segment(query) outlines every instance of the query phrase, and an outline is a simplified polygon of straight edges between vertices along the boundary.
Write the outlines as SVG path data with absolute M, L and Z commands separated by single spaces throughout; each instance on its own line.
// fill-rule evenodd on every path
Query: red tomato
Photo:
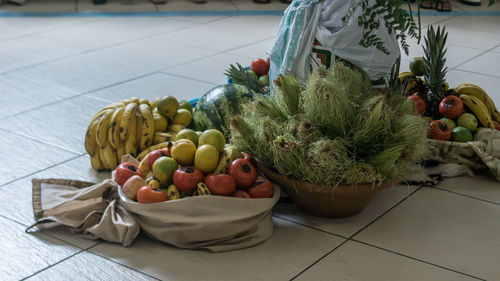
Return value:
M 249 160 L 240 158 L 233 161 L 230 166 L 228 170 L 228 174 L 234 178 L 238 187 L 245 189 L 251 187 L 254 183 L 257 177 L 257 173 L 254 167 Z
M 451 119 L 455 119 L 459 117 L 462 113 L 464 108 L 462 100 L 459 97 L 451 95 L 446 97 L 445 97 L 441 102 L 439 106 L 439 112 L 445 117 Z
M 430 123 L 430 132 L 431 138 L 439 140 L 450 140 L 452 135 L 452 129 L 443 121 L 439 120 L 435 120 Z
M 170 157 L 170 151 L 167 149 L 159 149 L 152 151 L 148 157 L 148 160 L 147 158 L 149 168 L 152 172 L 153 169 L 153 165 L 155 161 L 159 158 L 163 156 L 167 156 Z
M 267 57 L 266 62 L 268 66 L 268 70 L 270 67 L 270 57 Z
M 204 176 L 202 172 L 192 167 L 184 167 L 186 168 L 177 169 L 174 173 L 173 178 L 173 182 L 176 187 L 180 190 L 184 192 L 190 192 L 196 189 L 197 184 L 204 181 Z
M 244 198 L 251 198 L 249 194 L 245 191 L 241 190 L 237 190 L 236 192 L 232 194 L 233 197 Z
M 258 165 L 257 167 L 257 161 L 254 157 L 247 153 L 243 152 L 241 152 L 242 155 L 244 159 L 245 159 L 249 160 L 252 165 L 257 169 Z
M 247 191 L 251 198 L 269 198 L 273 197 L 274 193 L 274 190 L 273 185 L 270 181 L 264 180 L 260 180 L 258 181 L 257 181 L 255 186 L 249 188 Z
M 205 183 L 210 191 L 213 195 L 232 195 L 236 188 L 236 184 L 234 178 L 226 174 L 210 174 L 212 175 L 208 175 L 205 179 Z
M 137 194 L 137 201 L 140 203 L 153 203 L 166 201 L 168 200 L 168 196 L 165 192 L 160 189 L 154 189 L 150 186 L 144 186 L 139 189 L 139 190 Z
M 415 109 L 418 114 L 418 115 L 422 115 L 426 110 L 426 104 L 423 98 L 416 94 L 414 94 L 409 96 L 408 95 L 408 100 L 410 100 L 413 102 Z
M 268 73 L 269 67 L 269 66 L 266 61 L 260 58 L 256 58 L 258 59 L 254 59 L 251 63 L 251 65 L 250 69 L 252 70 L 259 76 L 263 75 Z
M 143 178 L 144 177 L 142 173 L 139 169 L 138 166 L 128 162 L 123 162 L 125 163 L 122 163 L 116 168 L 115 173 L 115 179 L 117 183 L 121 186 L 131 177 L 135 175 L 139 175 Z

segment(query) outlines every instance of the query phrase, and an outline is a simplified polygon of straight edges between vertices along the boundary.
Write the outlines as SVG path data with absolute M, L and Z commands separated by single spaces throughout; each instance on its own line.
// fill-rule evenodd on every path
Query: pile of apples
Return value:
M 145 176 L 138 165 L 129 162 L 125 162 L 119 165 L 115 171 L 115 180 L 118 184 L 127 198 L 135 201 L 139 203 L 155 203 L 179 199 L 192 196 L 212 195 L 237 197 L 242 198 L 271 198 L 274 194 L 274 187 L 271 182 L 262 177 L 258 176 L 255 158 L 245 153 L 241 153 L 244 158 L 238 158 L 229 163 L 227 170 L 217 174 L 212 172 L 207 174 L 192 166 L 179 166 L 171 156 L 171 151 L 167 148 L 153 150 L 148 157 L 148 164 L 154 171 L 156 162 L 169 166 L 169 170 L 173 171 L 167 175 L 161 174 L 166 178 L 158 179 L 154 176 Z

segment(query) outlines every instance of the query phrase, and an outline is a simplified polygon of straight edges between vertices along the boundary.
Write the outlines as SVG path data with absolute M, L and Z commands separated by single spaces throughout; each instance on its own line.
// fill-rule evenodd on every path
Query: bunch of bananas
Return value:
M 140 151 L 152 145 L 155 128 L 155 122 L 152 110 L 147 99 L 131 98 L 118 103 L 107 106 L 94 115 L 87 129 L 85 140 L 85 148 L 91 159 L 92 167 L 96 170 L 113 170 L 118 164 L 124 154 L 136 155 L 139 150 Z
M 176 132 L 185 127 L 175 123 L 168 126 L 169 118 L 159 113 L 156 107 L 161 98 L 150 103 L 147 99 L 141 99 L 134 97 L 105 107 L 95 114 L 91 120 L 88 126 L 85 137 L 85 147 L 86 151 L 90 156 L 93 169 L 98 170 L 113 170 L 120 162 L 123 155 L 129 154 L 135 157 L 143 151 L 156 144 L 171 142 L 175 140 Z M 175 119 L 177 108 L 175 108 L 171 121 Z
M 398 76 L 400 84 L 403 86 L 405 96 L 408 96 L 417 93 L 423 93 L 427 90 L 426 89 L 424 81 L 421 77 L 416 76 L 414 73 L 410 72 L 401 72 Z
M 500 112 L 496 107 L 493 101 L 485 91 L 480 87 L 476 85 L 469 83 L 462 83 L 455 88 L 456 95 L 460 97 L 464 104 L 466 106 L 472 111 L 477 118 L 480 123 L 486 128 L 495 129 L 495 125 L 493 121 L 500 123 Z

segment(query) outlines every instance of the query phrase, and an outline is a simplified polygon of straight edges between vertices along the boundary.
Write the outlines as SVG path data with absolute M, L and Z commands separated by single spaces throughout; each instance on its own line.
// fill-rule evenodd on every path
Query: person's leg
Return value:
M 451 9 L 451 5 L 449 1 L 450 0 L 438 0 L 436 6 L 436 10 L 442 12 L 450 12 L 452 8 Z
M 423 9 L 435 9 L 436 7 L 435 2 L 437 1 L 435 0 L 422 0 L 420 4 L 420 7 Z

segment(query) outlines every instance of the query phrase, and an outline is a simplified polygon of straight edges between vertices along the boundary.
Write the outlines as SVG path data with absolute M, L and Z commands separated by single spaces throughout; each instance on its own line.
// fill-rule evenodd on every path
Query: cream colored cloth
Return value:
M 476 134 L 474 141 L 464 143 L 445 141 L 429 140 L 432 148 L 432 154 L 428 159 L 439 165 L 428 167 L 414 167 L 408 174 L 406 180 L 410 182 L 435 182 L 435 176 L 442 177 L 453 177 L 463 175 L 473 175 L 475 171 L 489 171 L 500 182 L 500 131 L 484 129 Z
M 151 204 L 140 204 L 119 195 L 119 186 L 113 181 L 109 179 L 97 184 L 70 180 L 54 179 L 33 179 L 33 206 L 36 223 L 57 222 L 73 228 L 80 233 L 129 246 L 139 233 L 141 229 L 153 238 L 181 248 L 196 249 L 202 248 L 217 252 L 244 248 L 259 244 L 271 236 L 273 228 L 271 213 L 272 208 L 279 198 L 280 194 L 279 189 L 275 187 L 274 198 L 256 199 L 237 198 L 220 196 L 198 196 Z

